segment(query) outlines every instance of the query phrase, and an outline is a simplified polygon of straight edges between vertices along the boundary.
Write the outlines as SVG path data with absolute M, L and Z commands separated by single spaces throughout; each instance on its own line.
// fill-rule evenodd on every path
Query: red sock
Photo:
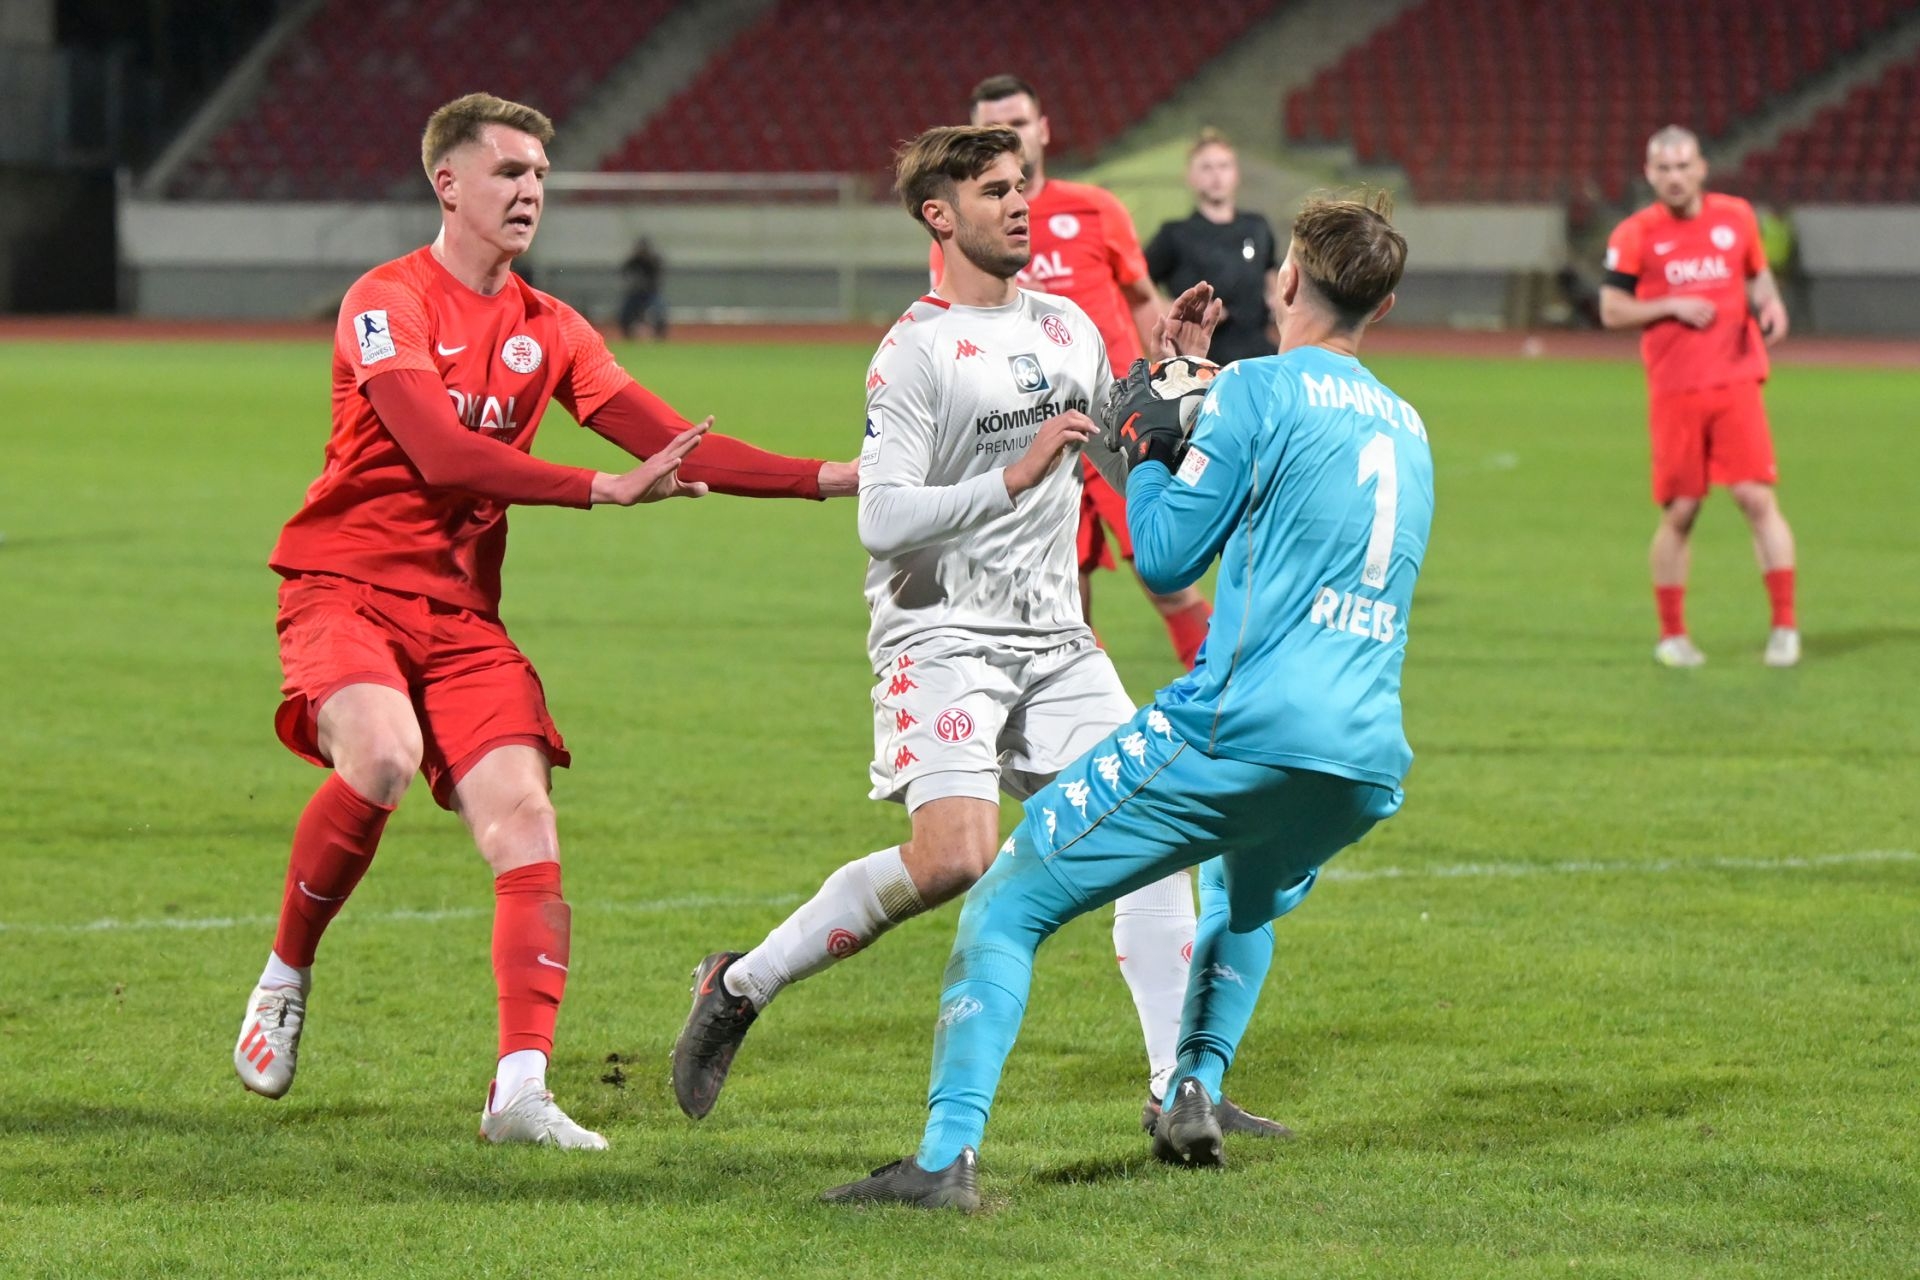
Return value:
M 393 807 L 374 803 L 359 794 L 335 772 L 318 789 L 303 812 L 296 827 L 273 952 L 284 962 L 295 967 L 311 966 L 321 936 L 368 868 Z
M 1164 618 L 1172 643 L 1180 662 L 1189 670 L 1195 665 L 1200 650 L 1205 640 L 1212 611 L 1210 605 L 1203 601 Z
M 1654 589 L 1659 618 L 1661 639 L 1685 635 L 1684 610 L 1685 585 L 1666 586 L 1656 585 Z
M 551 1055 L 558 1009 L 564 993 L 570 953 L 570 908 L 562 898 L 560 865 L 547 860 L 508 871 L 495 879 L 496 905 L 492 953 L 498 995 L 500 1057 L 527 1048 Z
M 1764 580 L 1771 604 L 1773 628 L 1796 628 L 1794 599 L 1795 585 L 1795 570 L 1792 566 L 1764 573 Z

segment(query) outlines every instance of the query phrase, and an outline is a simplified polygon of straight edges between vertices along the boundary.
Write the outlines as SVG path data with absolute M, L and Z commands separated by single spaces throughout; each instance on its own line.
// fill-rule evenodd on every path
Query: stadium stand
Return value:
M 1054 6 L 1041 10 L 1014 0 L 981 0 L 966 7 L 964 20 L 933 26 L 918 0 L 844 0 L 829 7 L 812 0 L 784 0 L 713 60 L 712 68 L 613 151 L 602 167 L 609 170 L 880 173 L 897 143 L 932 125 L 956 121 L 975 82 L 1001 70 L 1021 75 L 1040 89 L 1052 128 L 1051 156 L 1084 160 L 1166 98 L 1252 24 L 1276 10 L 1281 0 L 1216 0 L 1202 22 L 1180 22 L 1152 0 L 1109 0 L 1099 5 Z M 1111 65 L 1125 72 L 1088 75 L 1088 69 Z
M 351 0 L 329 0 L 274 63 L 259 97 L 176 176 L 168 194 L 193 198 L 376 199 L 419 170 L 413 161 L 422 122 L 435 106 L 475 87 L 538 104 L 557 120 L 565 117 L 674 7 L 672 0 L 570 0 L 563 13 L 539 21 L 507 21 L 498 6 L 479 0 L 401 0 L 370 6 Z M 438 58 L 439 49 L 456 49 L 459 58 Z
M 1614 0 L 1604 5 L 1573 5 L 1554 0 L 1425 0 L 1400 14 L 1287 100 L 1287 136 L 1299 143 L 1349 141 L 1361 162 L 1398 164 L 1417 195 L 1427 200 L 1621 202 L 1627 197 L 1639 148 L 1650 131 L 1669 122 L 1687 123 L 1711 139 L 1836 63 L 1890 23 L 1920 7 L 1920 0 L 1690 0 Z M 1913 138 L 1912 81 L 1906 79 L 1901 128 Z
M 1920 56 L 1891 67 L 1869 84 L 1856 86 L 1842 102 L 1825 108 L 1808 125 L 1786 132 L 1771 148 L 1746 158 L 1739 179 L 1741 186 L 1783 203 L 1920 203 Z

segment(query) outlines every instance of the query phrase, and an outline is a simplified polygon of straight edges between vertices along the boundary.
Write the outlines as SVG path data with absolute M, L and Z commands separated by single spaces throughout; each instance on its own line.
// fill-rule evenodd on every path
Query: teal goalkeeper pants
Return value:
M 1148 706 L 1025 803 L 1025 818 L 966 899 L 944 981 L 936 1031 L 928 1126 L 918 1156 L 922 1168 L 942 1169 L 967 1145 L 978 1148 L 1003 1067 L 1024 1016 L 1036 949 L 1068 920 L 1180 869 L 1201 864 L 1201 907 L 1183 1016 L 1179 1065 L 1168 1092 L 1188 1075 L 1201 1079 L 1218 1101 L 1220 1081 L 1248 1024 L 1272 957 L 1273 921 L 1298 906 L 1312 887 L 1322 864 L 1399 809 L 1400 789 L 1326 774 L 1209 757 L 1175 735 L 1159 710 Z

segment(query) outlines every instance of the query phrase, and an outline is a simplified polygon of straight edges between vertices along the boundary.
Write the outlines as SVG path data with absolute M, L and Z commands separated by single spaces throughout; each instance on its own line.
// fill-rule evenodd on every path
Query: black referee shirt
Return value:
M 1151 279 L 1175 297 L 1202 280 L 1209 282 L 1226 307 L 1226 315 L 1213 337 L 1208 357 L 1222 365 L 1239 358 L 1274 354 L 1276 348 L 1266 335 L 1271 316 L 1266 296 L 1266 273 L 1279 267 L 1273 230 L 1263 216 L 1242 211 L 1226 224 L 1215 224 L 1196 211 L 1187 218 L 1164 223 L 1146 247 L 1145 256 Z

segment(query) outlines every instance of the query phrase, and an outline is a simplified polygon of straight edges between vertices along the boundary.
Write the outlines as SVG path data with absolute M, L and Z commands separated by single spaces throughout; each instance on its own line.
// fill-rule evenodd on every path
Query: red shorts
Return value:
M 285 699 L 274 717 L 279 738 L 292 752 L 322 767 L 328 764 L 318 750 L 316 716 L 325 700 L 345 686 L 362 683 L 385 685 L 409 696 L 423 735 L 422 771 L 439 805 L 451 809 L 453 788 L 478 761 L 497 746 L 524 744 L 540 749 L 554 766 L 567 767 L 571 758 L 546 706 L 543 688 L 530 663 L 508 637 L 500 620 L 420 596 L 396 593 L 331 574 L 303 574 L 281 584 L 277 623 Z
M 1676 498 L 1704 498 L 1709 486 L 1742 483 L 1775 484 L 1777 469 L 1759 381 L 1747 381 L 1692 391 L 1656 394 L 1650 400 L 1653 496 L 1662 507 Z
M 1132 560 L 1133 550 L 1127 528 L 1126 501 L 1124 495 L 1117 491 L 1088 464 L 1083 467 L 1084 483 L 1077 540 L 1078 562 L 1081 573 L 1090 573 L 1096 569 L 1117 567 L 1108 538 L 1109 534 L 1121 557 Z

